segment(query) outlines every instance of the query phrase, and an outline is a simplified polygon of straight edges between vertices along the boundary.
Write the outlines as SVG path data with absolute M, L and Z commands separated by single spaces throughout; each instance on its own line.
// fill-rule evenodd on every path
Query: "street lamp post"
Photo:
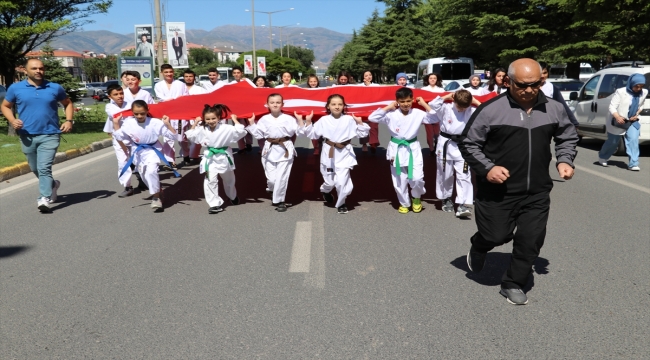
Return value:
M 271 53 L 273 51 L 272 44 L 272 14 L 287 11 L 294 10 L 294 8 L 272 11 L 255 11 L 253 6 L 252 12 L 255 12 L 268 14 L 269 18 L 269 24 L 270 44 L 270 49 Z
M 280 29 L 280 42 L 281 48 L 280 46 L 281 52 L 280 56 L 282 57 L 283 55 L 283 48 L 282 33 L 282 29 L 288 27 L 294 26 L 298 26 L 301 24 L 299 23 L 294 24 L 277 27 L 278 28 Z

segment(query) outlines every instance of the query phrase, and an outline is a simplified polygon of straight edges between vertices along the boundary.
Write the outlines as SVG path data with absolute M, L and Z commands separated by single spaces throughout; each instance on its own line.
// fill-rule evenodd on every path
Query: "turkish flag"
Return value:
M 172 119 L 194 119 L 201 116 L 205 105 L 224 104 L 239 118 L 249 118 L 254 114 L 258 118 L 269 112 L 266 106 L 268 96 L 272 94 L 281 94 L 284 102 L 283 112 L 292 115 L 296 112 L 305 116 L 313 111 L 315 120 L 327 114 L 325 108 L 329 95 L 336 94 L 342 95 L 348 107 L 346 113 L 366 118 L 375 110 L 388 105 L 395 100 L 395 92 L 402 86 L 379 86 L 371 87 L 347 85 L 328 88 L 319 88 L 311 89 L 294 87 L 264 88 L 258 88 L 245 81 L 235 84 L 224 86 L 211 93 L 198 95 L 190 95 L 148 106 L 151 117 L 161 118 L 165 115 Z M 413 88 L 414 98 L 421 97 L 428 102 L 439 96 L 443 96 L 448 93 L 436 93 Z M 476 97 L 480 102 L 484 102 L 497 95 L 491 92 L 490 94 Z M 123 112 L 124 116 L 131 116 L 130 110 Z M 231 114 L 224 114 L 224 118 L 229 118 Z M 414 107 L 420 107 L 414 101 Z

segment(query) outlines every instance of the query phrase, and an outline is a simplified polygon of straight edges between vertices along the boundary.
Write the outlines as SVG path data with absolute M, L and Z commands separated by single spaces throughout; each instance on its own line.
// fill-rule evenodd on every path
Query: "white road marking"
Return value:
M 296 223 L 296 227 L 294 237 L 294 241 L 292 249 L 289 272 L 294 273 L 308 273 L 310 269 L 311 253 L 312 227 L 311 221 L 301 221 Z
M 598 171 L 574 164 L 576 170 L 579 170 L 605 179 L 633 189 L 638 190 L 645 193 L 650 194 L 650 189 L 630 182 L 616 178 Z
M 88 164 L 101 159 L 115 154 L 113 151 L 109 151 L 104 154 L 93 157 L 87 160 L 82 161 L 78 163 L 53 171 L 53 176 L 55 177 Z M 34 184 L 38 182 L 38 178 L 33 178 L 23 182 L 16 185 L 11 186 L 4 189 L 0 189 L 0 196 L 4 195 L 13 191 L 21 189 Z
M 325 286 L 325 257 L 324 234 L 324 207 L 321 201 L 313 201 L 309 203 L 309 217 L 311 221 L 311 243 L 312 247 L 311 256 L 311 263 L 310 272 L 306 274 L 304 282 L 305 286 L 313 287 L 319 289 L 323 289 Z

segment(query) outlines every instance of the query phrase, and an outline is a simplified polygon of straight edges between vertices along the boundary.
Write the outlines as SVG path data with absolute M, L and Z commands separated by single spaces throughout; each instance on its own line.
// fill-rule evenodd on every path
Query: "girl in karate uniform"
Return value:
M 206 202 L 209 206 L 209 214 L 215 214 L 221 212 L 224 201 L 218 194 L 219 175 L 224 183 L 223 188 L 232 205 L 239 205 L 235 184 L 235 167 L 230 144 L 243 138 L 247 133 L 243 125 L 238 122 L 236 115 L 231 115 L 234 125 L 230 125 L 220 122 L 229 110 L 225 105 L 216 104 L 213 106 L 205 105 L 202 116 L 196 118 L 190 130 L 186 132 L 187 138 L 194 143 L 205 148 L 199 168 L 201 174 L 205 174 L 203 185 Z M 198 126 L 202 122 L 203 126 Z
M 442 78 L 440 74 L 436 73 L 431 73 L 423 77 L 423 84 L 428 84 L 420 89 L 436 93 L 443 93 L 444 89 L 442 85 Z M 427 143 L 429 147 L 429 153 L 431 157 L 435 156 L 435 150 L 437 139 L 440 133 L 440 128 L 439 124 L 424 124 L 426 135 Z
M 306 117 L 306 123 L 303 122 L 302 115 L 295 114 L 299 124 L 298 134 L 313 139 L 324 137 L 323 151 L 320 158 L 320 169 L 324 182 L 320 188 L 324 198 L 329 203 L 333 202 L 332 190 L 336 188 L 338 198 L 335 205 L 340 215 L 348 212 L 345 200 L 352 190 L 353 186 L 350 176 L 350 171 L 357 163 L 353 148 L 349 141 L 355 137 L 361 138 L 369 135 L 370 126 L 364 123 L 361 118 L 345 114 L 346 105 L 343 97 L 337 94 L 329 95 L 326 105 L 327 116 L 322 117 L 314 126 L 311 122 L 313 112 Z
M 368 143 L 370 146 L 370 152 L 374 154 L 377 148 L 380 144 L 379 139 L 379 132 L 377 123 L 370 122 L 368 125 L 370 126 L 370 131 L 368 136 L 360 139 L 360 143 L 364 152 L 368 151 Z M 373 76 L 371 71 L 368 70 L 363 73 L 363 82 L 358 86 L 375 87 L 380 85 L 372 82 L 373 80 Z
M 286 204 L 285 200 L 289 177 L 295 155 L 297 156 L 291 137 L 295 136 L 298 126 L 296 119 L 294 117 L 282 113 L 283 99 L 281 95 L 277 93 L 273 93 L 268 96 L 267 101 L 267 106 L 270 112 L 255 123 L 255 115 L 249 119 L 249 126 L 245 129 L 256 138 L 266 140 L 262 152 L 262 162 L 267 180 L 267 187 L 266 191 L 272 193 L 273 204 L 278 212 L 285 212 L 290 204 Z
M 131 163 L 135 164 L 141 177 L 147 186 L 152 197 L 151 207 L 156 212 L 164 210 L 160 199 L 161 189 L 158 173 L 158 167 L 160 159 L 169 166 L 168 162 L 162 153 L 162 146 L 158 139 L 160 135 L 167 139 L 174 139 L 177 134 L 168 117 L 164 116 L 162 120 L 149 117 L 148 112 L 148 106 L 144 100 L 135 100 L 131 107 L 134 116 L 122 120 L 121 116 L 113 118 L 113 136 L 118 141 L 129 141 L 131 145 L 131 155 L 120 175 L 120 181 L 125 187 L 132 174 L 130 167 Z M 176 177 L 181 176 L 175 172 Z

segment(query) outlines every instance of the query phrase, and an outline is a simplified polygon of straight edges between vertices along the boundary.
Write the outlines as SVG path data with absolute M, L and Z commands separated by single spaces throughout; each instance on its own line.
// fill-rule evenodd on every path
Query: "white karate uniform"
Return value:
M 334 148 L 334 154 L 333 158 L 329 158 L 329 154 L 331 146 L 323 141 L 323 148 L 320 155 L 320 169 L 324 182 L 320 188 L 320 192 L 329 193 L 335 188 L 338 196 L 336 204 L 337 208 L 345 204 L 345 200 L 352 190 L 353 186 L 350 176 L 350 171 L 357 163 L 355 153 L 352 145 L 350 144 L 341 149 Z M 362 138 L 368 136 L 370 128 L 367 124 L 363 123 L 359 126 L 351 115 L 343 115 L 338 119 L 328 115 L 320 118 L 316 123 L 299 128 L 298 135 L 316 139 L 323 137 L 328 140 L 338 143 L 344 142 L 356 137 Z
M 242 139 L 238 141 L 238 147 L 240 151 L 244 150 L 246 147 L 246 145 L 251 145 L 252 147 L 252 143 L 253 135 L 248 134 Z M 250 84 L 251 86 L 256 87 L 252 81 L 245 77 L 240 80 L 240 82 L 244 81 Z M 248 123 L 248 119 L 242 119 L 238 121 L 245 126 L 251 125 Z M 234 80 L 233 80 L 226 85 L 231 85 L 239 83 L 238 81 Z
M 554 89 L 553 84 L 548 81 L 546 81 L 542 87 L 540 89 L 545 95 L 547 98 L 552 99 L 554 94 Z
M 184 138 L 184 128 L 188 125 L 187 121 L 175 120 L 171 120 L 171 125 L 178 133 L 176 138 L 166 139 L 165 144 L 163 146 L 163 152 L 167 161 L 171 163 L 175 163 L 175 156 L 174 141 L 180 141 L 181 156 L 189 156 L 189 147 L 187 142 Z M 170 88 L 167 86 L 167 82 L 164 80 L 157 83 L 154 88 L 156 95 L 161 102 L 175 99 L 181 96 L 188 95 L 188 90 L 184 82 L 177 80 L 172 81 Z M 181 121 L 180 131 L 179 133 L 179 121 Z
M 157 194 L 160 190 L 160 183 L 158 173 L 159 158 L 153 149 L 147 148 L 134 152 L 139 144 L 155 144 L 152 146 L 161 151 L 162 146 L 158 139 L 160 135 L 168 139 L 173 139 L 175 136 L 164 124 L 160 119 L 152 118 L 147 118 L 143 124 L 139 123 L 134 117 L 129 117 L 124 120 L 121 128 L 113 133 L 114 137 L 118 140 L 123 141 L 127 140 L 131 142 L 131 154 L 133 154 L 133 164 L 137 167 L 142 179 L 148 187 L 150 194 Z M 127 169 L 124 174 L 120 177 L 120 183 L 125 186 L 131 175 L 131 170 Z
M 208 172 L 204 178 L 203 187 L 206 201 L 210 207 L 218 207 L 222 206 L 224 202 L 218 193 L 218 176 L 220 176 L 224 184 L 224 190 L 227 197 L 232 200 L 237 197 L 235 186 L 234 161 L 233 155 L 229 145 L 248 134 L 243 125 L 230 125 L 218 123 L 214 131 L 210 130 L 209 127 L 199 126 L 189 130 L 186 133 L 188 139 L 196 144 L 199 148 L 202 146 L 206 147 L 204 154 L 199 167 L 199 172 L 203 175 L 207 164 Z M 226 151 L 228 155 L 222 154 L 215 154 L 208 158 L 209 150 L 207 147 L 220 148 L 227 147 Z M 230 161 L 233 162 L 231 166 Z
M 132 93 L 128 88 L 124 88 L 124 100 L 126 104 L 127 102 L 129 109 L 135 100 L 142 100 L 149 104 L 154 104 L 155 102 L 153 98 L 149 92 L 141 88 L 139 90 L 136 94 L 132 94 Z
M 103 131 L 110 134 L 113 134 L 114 130 L 113 121 L 113 116 L 117 114 L 130 108 L 125 100 L 122 107 L 119 107 L 116 103 L 111 100 L 105 107 L 105 111 L 107 115 L 107 119 Z M 112 136 L 112 145 L 116 155 L 118 167 L 118 177 L 127 160 L 129 155 L 123 151 L 124 150 L 117 140 Z M 122 142 L 128 150 L 131 146 L 130 141 L 127 140 Z M 125 182 L 125 187 L 129 187 L 131 186 L 130 182 L 131 178 L 129 177 Z M 120 120 L 120 124 L 122 124 L 124 120 Z
M 271 142 L 266 141 L 262 150 L 262 162 L 267 180 L 267 189 L 273 192 L 273 203 L 279 203 L 284 202 L 286 195 L 289 177 L 294 158 L 297 154 L 292 141 L 289 139 L 283 142 L 288 152 L 289 156 L 285 158 L 285 150 L 279 145 L 271 145 Z M 290 138 L 295 135 L 298 128 L 297 120 L 292 116 L 285 114 L 281 114 L 276 118 L 271 114 L 267 114 L 261 118 L 256 124 L 249 125 L 246 129 L 257 139 L 276 138 Z
M 213 84 L 210 80 L 206 80 L 208 81 L 202 81 L 201 84 L 204 89 L 209 93 L 210 93 L 228 84 L 226 81 L 217 80 L 217 82 Z
M 399 109 L 387 112 L 380 108 L 376 110 L 369 116 L 368 120 L 377 123 L 383 123 L 387 125 L 392 138 L 407 140 L 415 139 L 410 145 L 408 149 L 404 146 L 399 146 L 390 140 L 386 153 L 387 158 L 391 163 L 391 171 L 393 184 L 400 204 L 404 207 L 409 207 L 411 204 L 407 185 L 411 186 L 411 194 L 413 198 L 419 198 L 427 192 L 424 186 L 423 163 L 421 147 L 417 137 L 419 129 L 422 124 L 430 124 L 435 122 L 435 112 L 425 112 L 419 109 L 411 109 L 406 116 Z M 413 157 L 413 178 L 408 180 L 408 167 L 410 153 Z M 396 169 L 399 165 L 402 174 L 398 175 Z M 397 164 L 396 157 L 399 154 L 400 164 Z
M 454 170 L 456 174 L 456 204 L 473 204 L 473 186 L 471 180 L 471 173 L 458 147 L 457 143 L 442 134 L 443 132 L 452 135 L 461 135 L 464 129 L 475 109 L 471 106 L 460 113 L 454 103 L 446 103 L 440 98 L 436 98 L 429 104 L 435 112 L 436 121 L 440 123 L 441 132 L 436 150 L 437 163 L 436 190 L 436 194 L 437 198 L 443 200 L 451 197 L 453 192 L 454 180 Z M 447 145 L 446 159 L 446 163 L 443 163 L 443 153 L 445 145 Z
M 476 89 L 475 89 L 470 86 L 471 87 L 466 88 L 465 90 L 469 91 L 473 96 L 479 96 L 486 95 L 490 93 L 490 91 L 483 87 L 479 87 Z

